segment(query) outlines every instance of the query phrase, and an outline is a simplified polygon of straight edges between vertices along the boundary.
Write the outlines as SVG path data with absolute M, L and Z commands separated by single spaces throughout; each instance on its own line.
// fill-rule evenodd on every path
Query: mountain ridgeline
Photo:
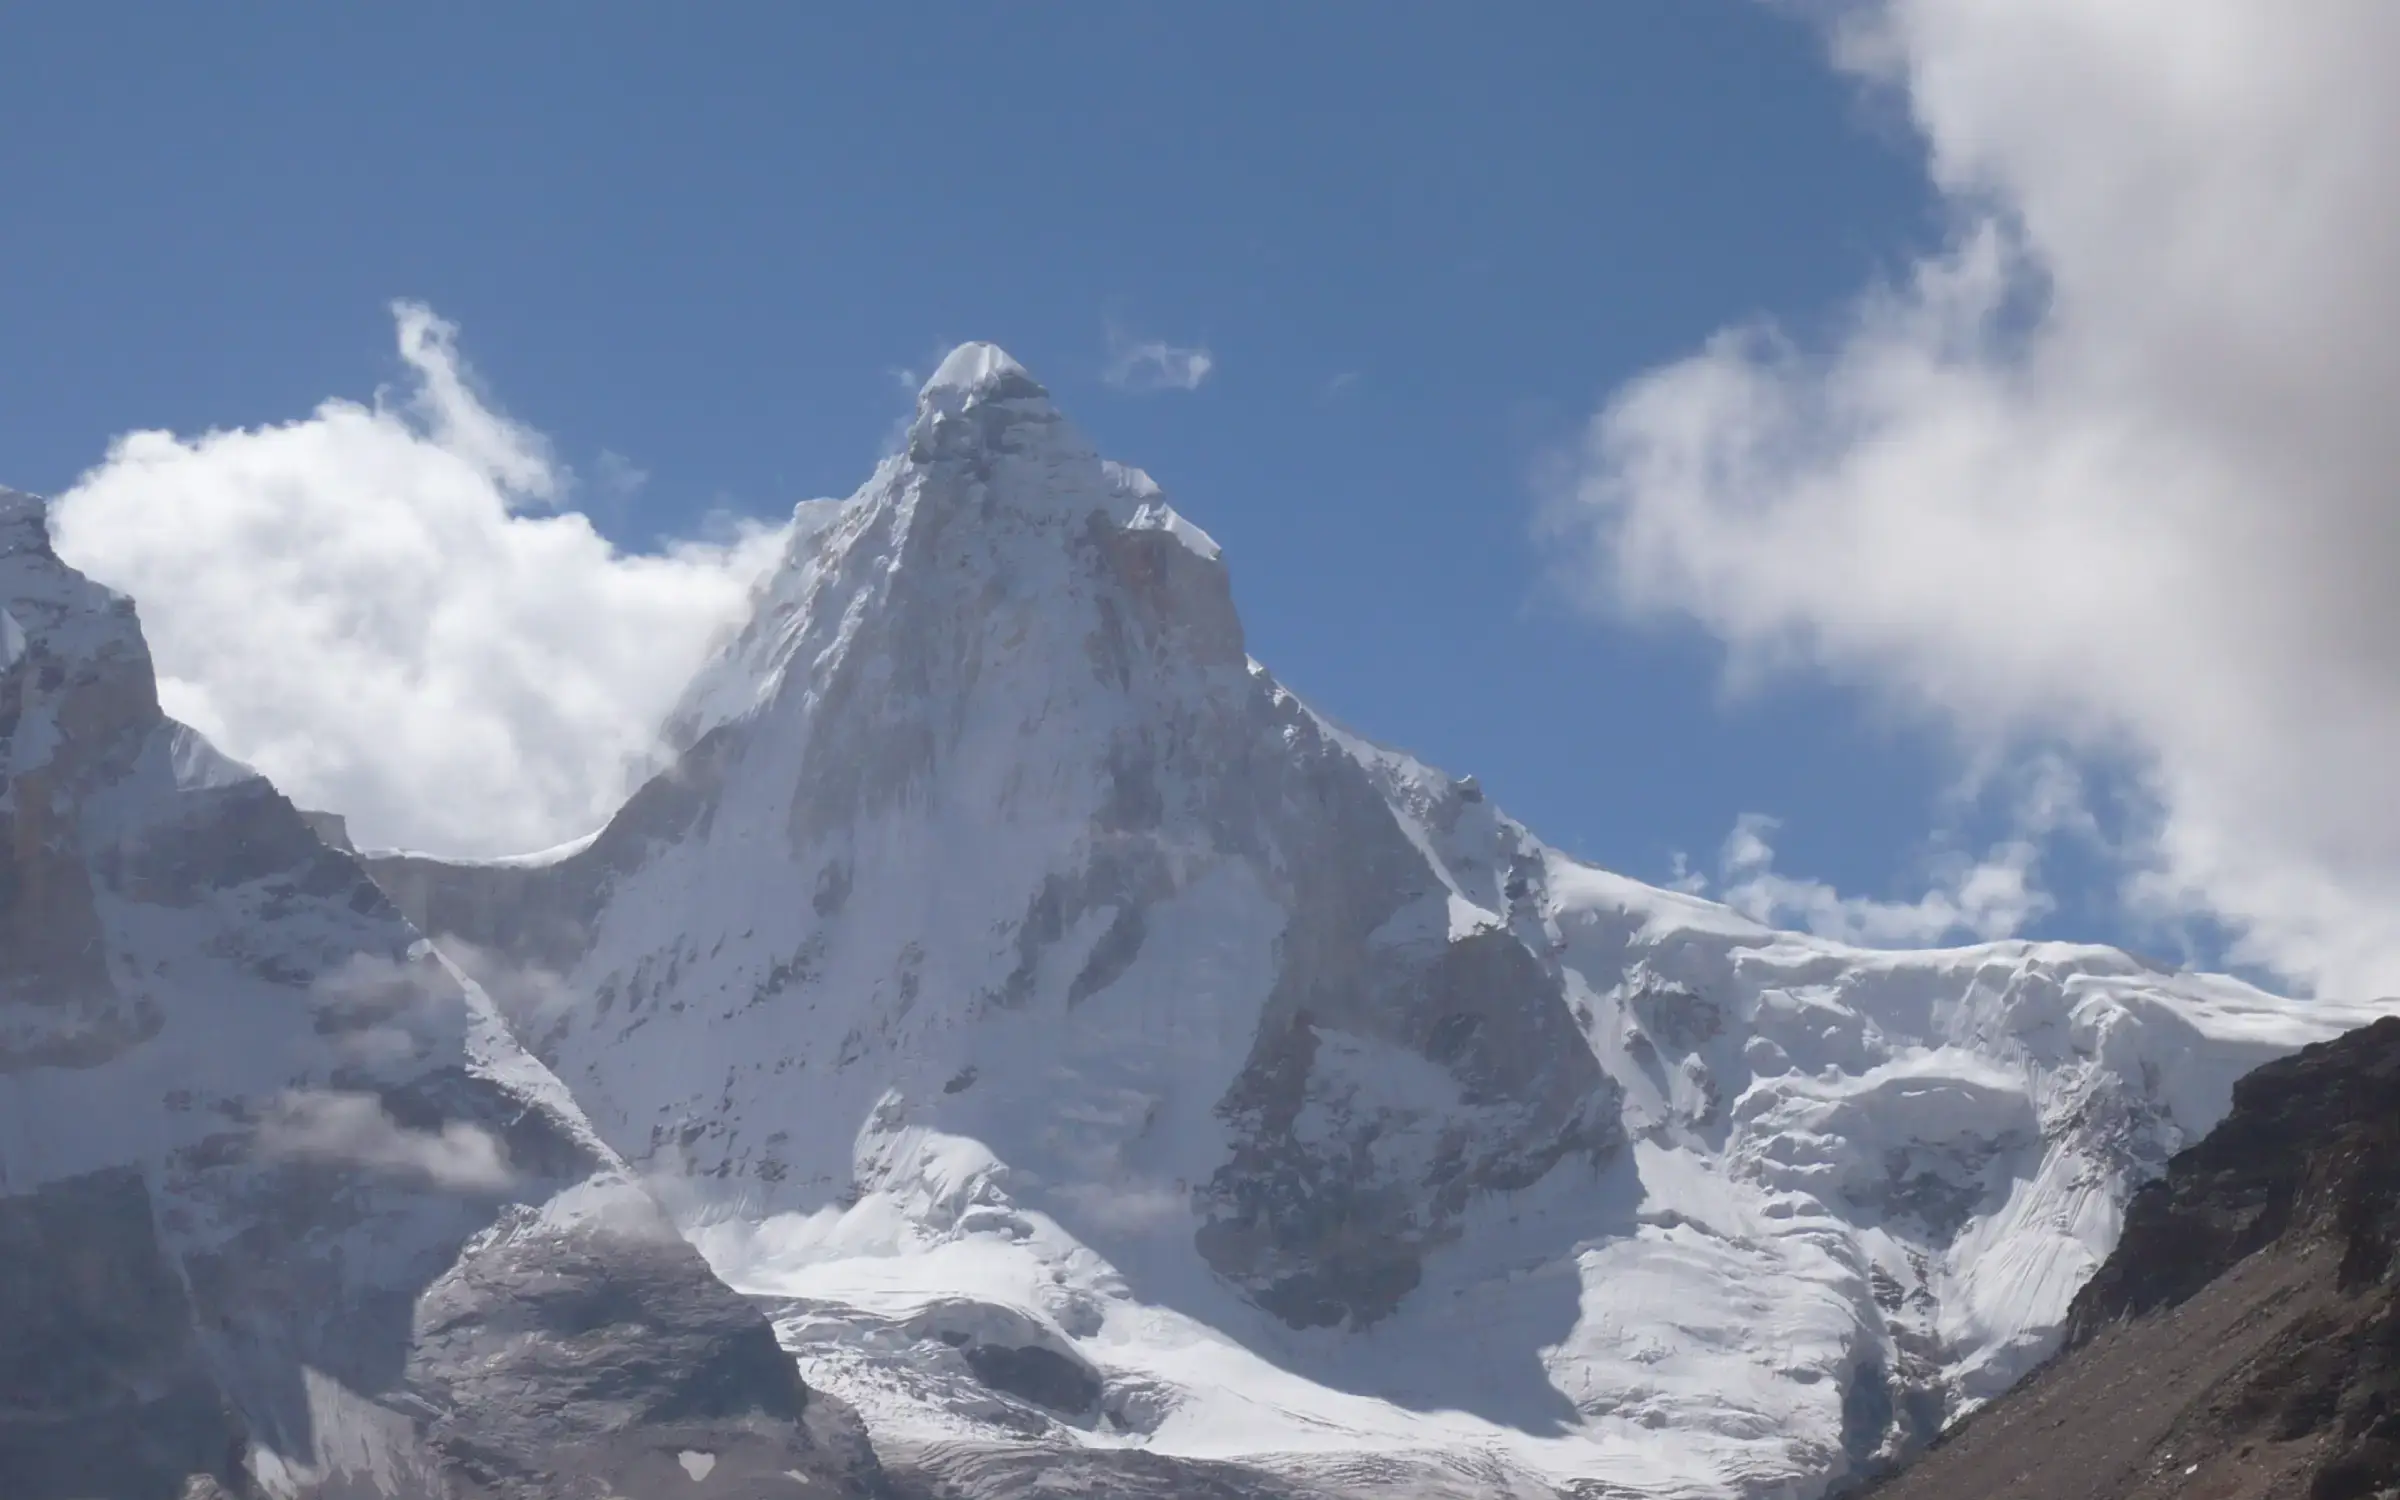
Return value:
M 965 345 L 927 383 L 903 444 L 851 499 L 799 506 L 780 562 L 671 716 L 657 772 L 590 838 L 505 861 L 367 851 L 161 715 L 133 610 L 50 554 L 38 501 L 5 498 L 0 633 L 0 1495 L 508 1500 L 738 1496 L 1809 1497 L 1875 1480 L 1978 1411 L 1904 1486 L 2006 1424 L 2020 1377 L 2043 1380 L 2207 1300 L 2348 1189 L 2245 1178 L 2274 1153 L 2210 1157 L 2242 1074 L 2377 1015 L 2059 943 L 1873 952 L 1789 934 L 1567 859 L 1460 780 L 1326 720 L 1250 657 L 1218 547 L 1141 472 L 1103 459 L 1008 355 Z M 2341 1386 L 2315 1427 L 2326 1464 L 2380 1462 L 2379 1398 Z M 2369 1297 L 2342 1249 L 2326 1297 Z M 2273 1069 L 2242 1086 L 2230 1131 L 2255 1114 Z

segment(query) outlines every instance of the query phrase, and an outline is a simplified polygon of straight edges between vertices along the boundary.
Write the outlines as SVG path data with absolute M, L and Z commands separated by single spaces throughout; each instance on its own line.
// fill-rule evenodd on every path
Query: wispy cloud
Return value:
M 422 951 L 404 961 L 361 952 L 318 980 L 310 987 L 316 1033 L 324 1037 L 344 1066 L 372 1077 L 396 1079 L 414 1071 L 424 1057 L 457 1044 L 466 1027 L 465 999 L 459 983 L 432 953 Z
M 2035 884 L 2038 845 L 2023 839 L 2006 840 L 1978 859 L 1952 855 L 1938 861 L 1931 886 L 1912 899 L 1880 899 L 1843 894 L 1829 882 L 1779 872 L 1771 839 L 1780 823 L 1764 814 L 1742 814 L 1720 852 L 1716 899 L 1762 924 L 1871 947 L 1921 946 L 1961 937 L 1992 940 L 2014 935 L 2052 909 L 2052 900 Z M 1709 882 L 1680 867 L 1676 887 L 1695 894 L 1706 893 Z
M 1905 947 L 1971 939 L 1989 941 L 2019 935 L 2058 907 L 2042 880 L 2044 856 L 2069 846 L 2107 863 L 2119 859 L 2090 808 L 2084 778 L 2073 764 L 2053 751 L 2041 750 L 1972 764 L 1939 798 L 1939 830 L 1914 869 L 1920 885 L 1915 894 L 1887 899 L 1846 894 L 1829 881 L 1783 872 L 1773 840 L 1782 820 L 1755 811 L 1741 814 L 1719 849 L 1713 870 L 1698 867 L 1681 852 L 1674 855 L 1668 888 L 1713 898 L 1762 924 L 1870 947 Z M 1965 829 L 1996 815 L 2006 830 L 1974 853 Z
M 1193 1214 L 1188 1193 L 1160 1180 L 1131 1179 L 1107 1184 L 1062 1184 L 1054 1190 L 1059 1203 L 1073 1217 L 1073 1228 L 1129 1235 L 1145 1235 L 1189 1225 Z
M 641 491 L 649 483 L 650 473 L 624 455 L 604 449 L 598 454 L 596 480 L 600 491 L 607 497 L 620 499 L 629 498 Z
M 267 1158 L 336 1164 L 425 1182 L 448 1191 L 484 1193 L 504 1192 L 515 1180 L 500 1143 L 490 1132 L 468 1122 L 451 1121 L 432 1131 L 408 1129 L 397 1122 L 374 1093 L 306 1090 L 285 1093 L 258 1126 L 257 1147 Z
M 1174 345 L 1157 339 L 1134 339 L 1113 324 L 1108 331 L 1109 357 L 1102 376 L 1110 386 L 1129 391 L 1196 390 L 1215 368 L 1215 359 L 1206 347 Z

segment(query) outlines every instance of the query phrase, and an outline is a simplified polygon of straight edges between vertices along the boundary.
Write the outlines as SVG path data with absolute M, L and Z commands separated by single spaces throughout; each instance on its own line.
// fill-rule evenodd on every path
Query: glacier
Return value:
M 2281 998 L 2227 977 L 2169 971 L 2109 948 L 2023 941 L 1902 953 L 1801 937 L 1568 859 L 1457 779 L 1325 720 L 1248 656 L 1219 548 L 1140 471 L 1100 458 L 1024 368 L 992 345 L 964 345 L 927 382 L 903 445 L 852 498 L 800 506 L 786 555 L 676 711 L 661 768 L 602 830 L 547 854 L 493 862 L 375 853 L 375 878 L 492 999 L 727 1282 L 764 1303 L 808 1381 L 857 1407 L 891 1470 L 953 1494 L 1008 1495 L 1078 1482 L 1100 1493 L 1810 1498 L 1869 1476 L 2011 1384 L 2054 1348 L 2070 1298 L 2114 1242 L 2129 1192 L 2227 1111 L 2232 1080 L 2259 1062 L 2367 1021 L 2389 1005 Z

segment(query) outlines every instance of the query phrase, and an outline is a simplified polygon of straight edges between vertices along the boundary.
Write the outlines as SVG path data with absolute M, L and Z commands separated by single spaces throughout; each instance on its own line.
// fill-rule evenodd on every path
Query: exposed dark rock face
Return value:
M 1301 866 L 1288 886 L 1291 918 L 1280 939 L 1281 968 L 1248 1063 L 1220 1106 L 1234 1146 L 1230 1159 L 1194 1195 L 1204 1217 L 1197 1244 L 1208 1263 L 1293 1327 L 1367 1325 L 1388 1314 L 1416 1286 L 1425 1254 L 1454 1235 L 1458 1216 L 1473 1194 L 1527 1187 L 1570 1156 L 1600 1162 L 1623 1144 L 1614 1091 L 1574 1028 L 1559 980 L 1507 929 L 1378 940 L 1410 906 L 1439 898 L 1439 890 L 1365 776 L 1326 745 L 1305 795 L 1280 799 L 1315 812 L 1324 822 L 1281 831 L 1288 858 Z M 1420 1061 L 1440 1070 L 1454 1094 L 1437 1110 L 1383 1096 L 1383 1080 Z
M 2387 1019 L 2259 1068 L 2237 1084 L 2231 1115 L 2132 1200 L 2118 1247 L 2073 1304 L 2064 1352 L 2031 1380 L 1967 1422 L 1875 1495 L 1881 1500 L 2145 1500 L 2154 1496 L 2355 1500 L 2400 1493 L 2400 1017 Z
M 246 1491 L 247 1434 L 202 1354 L 183 1286 L 153 1232 L 150 1195 L 138 1170 L 112 1169 L 54 1183 L 28 1194 L 0 1198 L 0 1490 L 15 1500 L 71 1500 L 78 1496 L 117 1500 L 182 1500 L 192 1483 L 203 1479 L 234 1495 Z
M 2346 1292 L 2380 1285 L 2389 1277 L 2400 1220 L 2400 1016 L 2260 1068 L 2237 1083 L 2231 1115 L 2199 1143 L 2173 1160 L 2166 1175 L 2131 1200 L 2119 1248 L 2078 1297 L 2067 1331 L 2068 1348 L 2088 1342 L 2113 1324 L 2186 1301 L 2251 1254 L 2283 1241 L 2330 1245 L 2340 1251 L 2338 1285 Z
M 1040 1345 L 1020 1347 L 988 1343 L 965 1343 L 960 1352 L 979 1379 L 994 1389 L 1069 1415 L 1086 1413 L 1095 1406 L 1101 1396 L 1101 1381 L 1079 1363 Z
M 709 1276 L 691 1249 L 660 1222 L 649 1235 L 586 1235 L 529 1222 L 477 1247 L 419 1299 L 409 1382 L 439 1413 L 427 1436 L 450 1472 L 472 1476 L 497 1496 L 678 1495 L 736 1500 L 767 1496 L 876 1492 L 877 1472 L 862 1429 L 841 1405 L 808 1392 L 759 1311 Z M 705 1455 L 705 1474 L 693 1474 L 685 1455 Z

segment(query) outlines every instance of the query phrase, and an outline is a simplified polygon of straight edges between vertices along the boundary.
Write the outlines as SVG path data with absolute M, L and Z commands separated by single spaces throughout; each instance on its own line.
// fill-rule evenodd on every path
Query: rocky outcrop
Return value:
M 2260 1068 L 2239 1081 L 2229 1116 L 2131 1200 L 2119 1245 L 2073 1303 L 2064 1352 L 2025 1384 L 1968 1422 L 1876 1495 L 1879 1500 L 2146 1500 L 2150 1497 L 2362 1499 L 2400 1492 L 2400 1018 L 2386 1019 Z
M 841 1404 L 808 1391 L 757 1308 L 727 1291 L 662 1221 L 642 1233 L 585 1234 L 527 1216 L 500 1223 L 417 1301 L 409 1384 L 438 1414 L 427 1425 L 428 1439 L 451 1471 L 472 1476 L 496 1494 L 567 1495 L 598 1493 L 740 1497 L 877 1492 L 881 1487 L 865 1431 Z
M 2130 1203 L 2118 1249 L 2078 1296 L 2066 1331 L 2069 1349 L 2088 1343 L 2114 1326 L 2187 1301 L 2250 1256 L 2271 1246 L 2338 1252 L 2336 1283 L 2345 1292 L 2381 1286 L 2394 1270 L 2395 1232 L 2400 1230 L 2400 1018 L 2390 1018 L 2258 1069 L 2235 1085 L 2233 1111 L 2205 1139 L 2170 1162 L 2166 1175 L 2137 1194 Z
M 15 1500 L 186 1500 L 205 1493 L 277 1500 L 566 1500 L 604 1493 L 730 1497 L 870 1495 L 882 1484 L 857 1425 L 828 1398 L 811 1399 L 759 1313 L 712 1276 L 547 1073 L 513 1042 L 487 998 L 438 959 L 352 859 L 263 781 L 161 715 L 133 609 L 53 556 L 38 501 L 0 495 L 0 1134 L 0 1492 Z
M 113 1500 L 182 1500 L 203 1481 L 235 1495 L 249 1490 L 247 1431 L 205 1358 L 184 1286 L 155 1234 L 150 1196 L 140 1171 L 120 1167 L 52 1183 L 31 1193 L 0 1197 L 0 1472 L 8 1494 L 32 1500 L 101 1496 Z

